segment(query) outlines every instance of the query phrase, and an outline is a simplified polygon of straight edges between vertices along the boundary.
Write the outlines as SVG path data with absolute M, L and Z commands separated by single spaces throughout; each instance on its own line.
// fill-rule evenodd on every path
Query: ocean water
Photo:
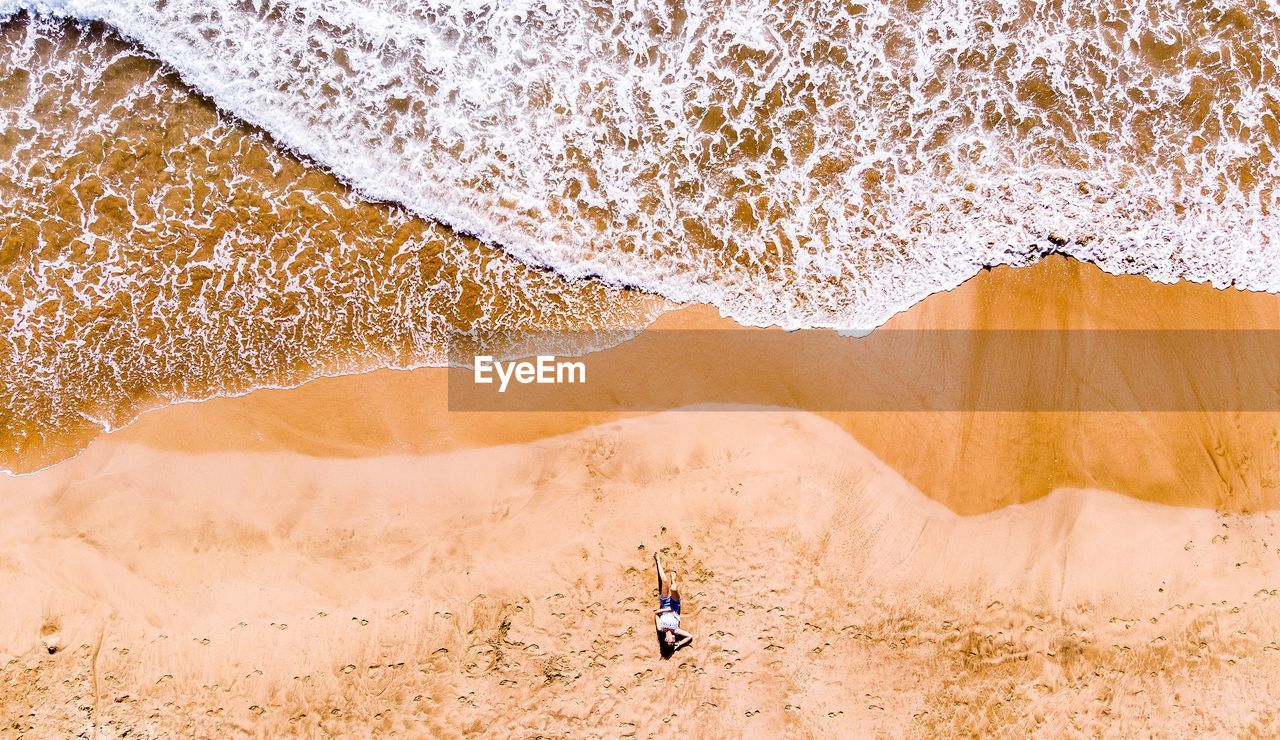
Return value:
M 662 307 L 653 298 L 530 268 L 499 251 L 390 205 L 369 202 L 313 164 L 288 153 L 266 135 L 220 113 L 210 101 L 192 92 L 161 62 L 100 24 L 81 26 L 45 18 L 13 21 L 0 29 L 0 468 L 27 472 L 66 456 L 98 432 L 125 424 L 149 407 L 272 386 L 291 386 L 319 375 L 446 362 L 448 348 L 467 343 L 499 347 L 530 331 L 561 332 L 641 326 Z
M 51 428 L 115 425 L 140 404 L 293 381 L 310 373 L 440 362 L 445 335 L 626 324 L 652 314 L 650 295 L 710 303 L 742 323 L 861 331 L 992 264 L 1025 264 L 1053 251 L 1092 261 L 1108 270 L 1260 290 L 1280 289 L 1275 198 L 1280 140 L 1280 6 L 1273 2 L 907 0 L 903 2 L 700 0 L 679 3 L 269 0 L 0 0 L 0 193 L 4 207 L 0 330 L 7 429 L 37 424 L 7 449 L 20 456 Z
M 1096 262 L 1108 270 L 1274 291 L 1280 284 L 1274 205 L 1280 125 L 1275 59 L 1280 58 L 1280 21 L 1274 1 L 1109 0 L 1032 2 L 975 0 L 831 1 L 696 0 L 674 3 L 577 0 L 514 2 L 368 0 L 56 0 L 29 5 L 50 13 L 105 22 L 159 57 L 215 103 L 333 171 L 364 194 L 388 200 L 566 276 L 597 276 L 674 298 L 709 302 L 743 323 L 848 329 L 874 326 L 931 292 L 954 286 L 987 264 L 1022 264 L 1052 249 Z

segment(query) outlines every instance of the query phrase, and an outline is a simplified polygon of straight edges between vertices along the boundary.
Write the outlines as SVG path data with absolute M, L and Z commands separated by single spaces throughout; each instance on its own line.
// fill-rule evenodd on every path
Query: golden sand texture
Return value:
M 1274 512 L 1212 511 L 1234 492 L 1213 471 L 1250 475 L 1184 453 L 1215 433 L 1216 415 L 1080 415 L 1057 426 L 1008 414 L 898 418 L 892 414 L 820 417 L 805 412 L 670 412 L 609 421 L 606 414 L 445 414 L 445 370 L 425 369 L 316 380 L 299 388 L 169 407 L 94 442 L 84 454 L 31 476 L 0 479 L 1 712 L 15 733 L 58 736 L 98 730 L 100 736 L 389 734 L 821 735 L 1120 734 L 1268 736 L 1275 733 L 1279 544 Z M 1051 298 L 1054 321 L 1263 321 L 1274 298 L 1115 278 L 1071 262 L 1048 262 L 1028 271 L 995 271 L 903 315 L 900 322 L 1043 320 L 1031 308 Z M 692 647 L 663 662 L 652 632 L 655 550 L 681 575 Z M 1263 414 L 1222 447 L 1222 459 L 1266 460 Z M 1108 491 L 1058 484 L 1063 467 L 1088 480 L 1137 481 Z M 661 326 L 706 327 L 697 311 L 664 316 Z
M 440 362 L 451 339 L 499 342 L 512 333 L 598 326 L 642 326 L 658 307 L 658 300 L 525 267 L 499 251 L 420 219 L 395 206 L 368 202 L 330 175 L 278 147 L 268 136 L 221 115 L 211 102 L 194 94 L 165 66 L 105 28 L 21 17 L 0 27 L 0 214 L 0 467 L 29 472 L 75 452 L 104 428 L 120 427 L 145 409 L 177 400 L 243 392 L 259 386 L 291 386 L 321 374 Z
M 1236 513 L 1275 509 L 1280 503 L 1280 416 L 1272 412 L 1192 411 L 1071 411 L 822 412 L 930 497 L 961 514 L 983 513 L 1038 499 L 1061 487 L 1100 488 L 1158 503 L 1195 506 Z M 223 400 L 171 410 L 166 417 L 143 418 L 124 435 L 163 447 L 184 450 L 233 449 L 261 446 L 327 456 L 438 452 L 476 445 L 526 441 L 611 420 L 617 415 L 608 411 L 491 413 L 449 412 L 445 394 L 449 383 L 469 384 L 469 370 L 381 372 L 355 379 L 324 379 L 290 392 L 259 392 L 250 403 Z M 954 291 L 932 296 L 879 330 L 971 329 L 976 342 L 984 329 L 1280 329 L 1280 297 L 1187 284 L 1161 285 L 1139 277 L 1109 275 L 1090 265 L 1053 256 L 1027 269 L 998 268 L 981 274 Z M 732 357 L 716 375 L 685 371 L 678 385 L 664 368 L 725 359 L 714 352 L 696 357 L 659 357 L 646 348 L 696 349 L 696 344 L 645 344 L 644 337 L 587 358 L 593 378 L 621 377 L 630 396 L 669 399 L 673 384 L 687 389 L 686 402 L 705 400 L 728 384 L 761 403 L 822 410 L 833 386 L 875 382 L 891 385 L 900 379 L 894 368 L 867 367 L 850 376 L 834 357 L 840 348 L 860 341 L 828 334 L 813 340 L 832 355 Z M 1052 358 L 958 356 L 974 361 L 1022 363 L 1034 358 L 1054 371 L 1119 390 L 1153 381 L 1101 374 L 1085 356 L 1080 367 L 1053 367 Z M 653 329 L 719 329 L 782 336 L 780 331 L 743 329 L 703 307 L 692 307 L 660 317 Z M 584 387 L 562 386 L 558 392 L 569 398 L 597 392 L 594 379 Z M 189 439 L 163 419 L 188 419 L 178 427 L 200 430 Z M 1242 376 L 1268 370 L 1230 364 L 1241 359 L 1222 359 Z M 786 350 L 790 345 L 769 343 L 762 348 Z
M 984 512 L 1036 499 L 1062 487 L 1100 488 L 1159 503 L 1196 506 L 1236 513 L 1278 508 L 1280 500 L 1280 413 L 1190 410 L 1174 412 L 1053 412 L 1031 413 L 987 412 L 927 414 L 842 414 L 831 417 L 856 438 L 929 495 L 958 513 Z M 1088 264 L 1053 256 L 1025 270 L 986 270 L 956 290 L 934 296 L 892 320 L 885 328 L 1073 329 L 1094 330 L 1280 329 L 1280 296 L 1183 283 L 1165 285 L 1134 276 L 1111 276 Z M 1063 368 L 1087 377 L 1095 368 Z M 1253 373 L 1259 368 L 1236 366 L 1238 374 Z M 1153 382 L 1148 378 L 1131 378 L 1134 385 Z
M 1031 504 L 964 518 L 931 501 L 827 420 L 796 412 L 669 413 L 612 423 L 532 443 L 425 456 L 315 457 L 292 451 L 178 452 L 108 436 L 74 459 L 35 476 L 4 480 L 0 506 L 0 584 L 7 596 L 0 621 L 1 709 L 10 732 L 60 736 L 97 731 L 99 737 L 391 735 L 814 735 L 1097 734 L 1268 734 L 1276 730 L 1276 582 L 1280 560 L 1273 514 L 1229 515 L 1143 502 L 1101 491 L 1064 489 Z M 698 639 L 669 662 L 659 659 L 653 628 L 655 550 L 684 581 L 685 625 Z

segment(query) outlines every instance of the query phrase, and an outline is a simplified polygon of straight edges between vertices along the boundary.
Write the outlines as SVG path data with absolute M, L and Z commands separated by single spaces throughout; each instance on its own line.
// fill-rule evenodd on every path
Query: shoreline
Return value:
M 1230 457 L 1273 438 L 1276 414 L 1243 428 L 1207 414 L 818 414 L 797 410 L 631 413 L 447 412 L 447 371 L 431 368 L 326 378 L 296 388 L 166 407 L 97 440 L 75 457 L 33 475 L 0 478 L 0 588 L 11 597 L 0 621 L 0 652 L 12 678 L 0 711 L 45 734 L 73 735 L 88 729 L 190 735 L 234 725 L 282 734 L 535 732 L 646 733 L 680 722 L 710 732 L 731 722 L 763 734 L 977 734 L 1074 726 L 1249 729 L 1277 700 L 1268 677 L 1280 671 L 1274 585 L 1280 572 L 1272 489 L 1218 488 L 1188 474 L 1230 472 Z M 1275 301 L 1113 279 L 1088 266 L 1060 261 L 1023 273 L 998 272 L 903 315 L 903 326 L 1094 326 L 1117 317 L 1157 322 L 1197 312 L 1200 327 L 1280 317 Z M 652 639 L 653 552 L 680 573 L 693 647 L 663 662 Z M 660 327 L 702 329 L 716 317 L 697 306 L 660 318 Z M 1223 446 L 1221 465 L 1183 453 L 1209 440 Z M 1136 487 L 1080 485 L 1068 473 L 1092 482 L 1129 474 Z M 1256 453 L 1235 469 L 1242 477 L 1270 468 Z M 1167 707 L 1157 697 L 1193 696 Z M 1142 301 L 1162 312 L 1134 314 Z
M 833 737 L 1280 736 L 1280 159 L 1279 44 L 1268 9 L 1160 2 L 1112 7 L 975 5 L 628 7 L 572 4 L 342 7 L 343 3 L 0 0 L 0 200 L 13 205 L 0 238 L 0 512 L 0 735 L 55 737 Z
M 891 411 L 826 411 L 817 414 L 837 424 L 927 494 L 960 514 L 976 514 L 1034 500 L 1060 487 L 1101 488 L 1148 500 L 1236 513 L 1280 508 L 1280 483 L 1267 481 L 1257 463 L 1276 454 L 1268 441 L 1280 428 L 1268 412 L 953 411 L 896 413 Z M 404 452 L 422 454 L 539 440 L 622 418 L 650 415 L 654 411 L 447 411 L 449 369 L 435 367 L 324 377 L 287 390 L 257 390 L 242 396 L 173 405 L 146 414 L 105 438 L 154 443 L 164 448 L 192 450 L 251 449 L 264 445 L 322 456 L 368 456 Z M 1155 284 L 1141 277 L 1115 277 L 1087 264 L 1056 258 L 1031 268 L 1001 268 L 981 275 L 955 291 L 933 296 L 876 331 L 970 327 L 991 329 L 1224 328 L 1280 328 L 1280 296 L 1220 292 L 1208 286 Z M 681 308 L 658 317 L 646 331 L 713 328 L 756 333 L 780 330 L 743 328 L 704 306 Z M 800 405 L 822 389 L 790 386 L 784 375 L 773 390 L 761 391 L 761 398 L 778 397 L 777 406 Z M 1232 469 L 1232 455 L 1255 460 L 1238 478 L 1223 478 L 1218 468 Z M 1228 457 L 1215 466 L 1202 452 L 1217 444 Z M 742 383 L 756 383 L 752 366 L 732 376 Z M 630 343 L 607 350 L 626 358 Z M 662 377 L 642 379 L 660 388 Z

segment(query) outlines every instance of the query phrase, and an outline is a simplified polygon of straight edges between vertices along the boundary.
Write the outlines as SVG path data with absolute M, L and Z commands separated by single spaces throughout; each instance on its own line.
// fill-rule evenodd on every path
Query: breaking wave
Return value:
M 584 342 L 608 343 L 649 322 L 666 304 L 650 296 L 534 270 L 501 252 L 388 204 L 371 203 L 321 170 L 281 149 L 268 136 L 224 115 L 178 80 L 171 70 L 105 29 L 40 18 L 0 26 L 0 469 L 31 470 L 63 457 L 100 432 L 119 427 L 150 407 L 267 387 L 292 386 L 321 375 L 445 363 L 448 351 L 475 345 L 493 353 L 537 332 L 585 332 Z
M 1275 190 L 1278 180 L 1280 23 L 1275 2 L 1175 2 L 1171 0 L 1023 3 L 1010 0 L 802 1 L 704 0 L 656 5 L 632 1 L 555 0 L 550 2 L 265 0 L 62 0 L 8 6 L 105 22 L 153 52 L 221 106 L 324 165 L 368 196 L 391 201 L 500 246 L 526 263 L 714 305 L 743 323 L 847 328 L 875 326 L 928 293 L 954 286 L 985 265 L 1026 263 L 1051 250 L 1092 261 L 1108 270 L 1266 290 L 1280 289 Z

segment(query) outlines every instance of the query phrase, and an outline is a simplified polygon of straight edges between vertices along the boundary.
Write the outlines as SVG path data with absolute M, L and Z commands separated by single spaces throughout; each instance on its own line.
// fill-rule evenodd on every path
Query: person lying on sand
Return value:
M 660 639 L 664 655 L 668 655 L 689 644 L 693 638 L 692 634 L 680 628 L 681 612 L 681 601 L 674 574 L 668 578 L 656 553 L 654 557 L 659 583 L 659 609 L 655 611 L 655 623 Z

